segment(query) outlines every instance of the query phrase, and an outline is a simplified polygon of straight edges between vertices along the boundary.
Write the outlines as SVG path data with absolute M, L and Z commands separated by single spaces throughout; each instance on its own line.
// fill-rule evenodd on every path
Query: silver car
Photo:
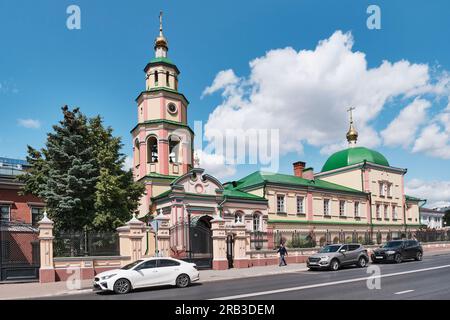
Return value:
M 356 265 L 360 267 L 366 267 L 369 260 L 368 251 L 360 244 L 329 244 L 320 249 L 318 253 L 307 258 L 307 267 L 310 269 L 330 269 L 334 271 L 338 270 L 341 266 L 348 265 Z

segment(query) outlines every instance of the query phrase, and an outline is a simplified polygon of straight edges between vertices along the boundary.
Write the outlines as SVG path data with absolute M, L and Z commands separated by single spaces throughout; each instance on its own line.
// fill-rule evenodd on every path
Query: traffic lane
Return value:
M 368 277 L 367 268 L 362 268 L 348 267 L 337 272 L 323 271 L 306 271 L 279 275 L 275 275 L 208 282 L 197 284 L 194 283 L 192 287 L 181 289 L 169 287 L 140 289 L 126 295 L 102 294 L 91 293 L 76 295 L 53 297 L 55 299 L 104 299 L 108 300 L 113 299 L 181 299 L 191 300 L 216 298 L 227 296 L 236 295 L 260 291 L 272 290 L 319 283 L 342 280 L 361 277 Z M 382 273 L 410 270 L 424 268 L 431 266 L 443 264 L 450 264 L 450 255 L 426 256 L 422 262 L 405 262 L 401 264 L 378 264 Z
M 366 280 L 362 280 L 354 282 L 305 289 L 294 291 L 282 292 L 264 295 L 256 295 L 252 297 L 245 297 L 244 300 L 351 300 L 386 300 L 437 299 L 446 300 L 450 299 L 450 267 L 426 271 L 394 276 L 380 279 L 378 288 L 376 279 Z

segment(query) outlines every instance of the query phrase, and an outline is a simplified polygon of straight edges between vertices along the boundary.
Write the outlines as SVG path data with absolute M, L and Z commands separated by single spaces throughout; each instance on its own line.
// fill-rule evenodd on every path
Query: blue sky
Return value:
M 136 123 L 135 97 L 145 88 L 143 68 L 153 56 L 153 42 L 158 30 L 158 12 L 162 9 L 164 13 L 165 34 L 169 41 L 169 56 L 181 69 L 180 89 L 190 101 L 189 122 L 192 127 L 195 120 L 206 122 L 217 106 L 227 102 L 220 90 L 202 98 L 202 93 L 214 80 L 219 71 L 232 69 L 235 76 L 248 79 L 252 73 L 250 61 L 265 56 L 269 50 L 291 47 L 296 51 L 315 49 L 320 40 L 328 39 L 338 30 L 351 33 L 353 41 L 352 52 L 364 52 L 368 69 L 379 67 L 384 59 L 392 63 L 405 59 L 411 64 L 425 64 L 429 66 L 429 74 L 440 78 L 450 69 L 449 42 L 450 21 L 447 16 L 450 6 L 449 1 L 284 1 L 145 1 L 135 0 L 128 2 L 94 0 L 49 1 L 0 0 L 0 106 L 2 124 L 0 128 L 0 156 L 25 158 L 27 144 L 42 148 L 48 131 L 61 117 L 60 107 L 66 104 L 79 107 L 88 115 L 100 114 L 125 144 L 124 153 L 131 154 L 131 137 L 129 131 Z M 403 146 L 381 142 L 373 145 L 395 166 L 408 168 L 407 181 L 416 179 L 414 188 L 426 195 L 432 186 L 445 190 L 434 201 L 450 200 L 450 175 L 448 156 L 423 147 Z M 303 141 L 303 152 L 283 152 L 279 171 L 290 173 L 292 161 L 302 160 L 319 171 L 326 159 L 325 145 Z M 384 130 L 416 96 L 406 99 L 393 95 L 378 113 L 366 122 L 378 133 Z M 428 98 L 431 104 L 426 113 L 430 121 L 440 115 L 448 102 L 448 95 L 425 93 L 418 98 Z M 73 3 L 81 8 L 81 30 L 67 30 L 66 25 L 66 8 Z M 371 3 L 381 7 L 381 30 L 369 30 L 366 26 L 367 8 Z M 237 178 L 257 168 L 244 164 L 224 180 Z M 345 109 L 341 110 L 342 115 L 336 116 L 343 128 L 347 127 Z M 420 129 L 413 138 L 417 140 L 421 135 Z M 419 127 L 424 128 L 430 123 L 422 122 Z M 327 145 L 339 144 L 341 141 L 331 141 Z

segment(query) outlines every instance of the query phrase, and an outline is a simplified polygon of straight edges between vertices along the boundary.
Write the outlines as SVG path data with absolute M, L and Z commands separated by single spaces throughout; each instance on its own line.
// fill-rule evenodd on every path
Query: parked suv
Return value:
M 335 271 L 344 265 L 356 265 L 360 267 L 366 267 L 369 260 L 369 257 L 366 249 L 361 244 L 329 244 L 320 249 L 318 253 L 307 258 L 307 267 L 310 269 L 322 269 L 326 268 Z
M 418 261 L 421 261 L 423 257 L 423 250 L 421 244 L 416 240 L 394 240 L 387 242 L 379 248 L 374 250 L 371 256 L 372 262 L 376 263 L 384 261 L 389 261 L 399 263 L 406 259 L 414 259 Z

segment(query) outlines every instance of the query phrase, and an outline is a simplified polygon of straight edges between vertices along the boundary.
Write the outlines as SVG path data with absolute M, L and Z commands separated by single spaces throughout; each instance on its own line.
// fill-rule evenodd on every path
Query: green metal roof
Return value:
M 226 185 L 223 192 L 224 197 L 229 198 L 236 198 L 249 200 L 264 201 L 268 201 L 265 198 L 238 190 L 233 188 L 232 185 Z
M 415 197 L 407 195 L 405 195 L 406 202 L 407 201 L 419 201 L 417 202 L 421 201 L 424 201 L 424 199 L 422 199 Z
M 232 188 L 242 190 L 255 186 L 260 185 L 267 183 L 283 184 L 288 185 L 310 187 L 328 190 L 350 192 L 363 194 L 361 191 L 343 186 L 318 179 L 310 180 L 291 175 L 258 171 L 257 171 L 233 183 L 236 185 Z M 234 184 L 226 184 L 228 186 Z
M 386 158 L 380 153 L 376 151 L 363 147 L 354 147 L 343 150 L 337 152 L 330 156 L 323 166 L 322 171 L 323 172 L 337 169 L 366 161 L 380 165 L 386 166 L 390 166 Z
M 153 58 L 150 62 L 151 63 L 155 63 L 162 62 L 175 65 L 174 64 L 169 58 L 165 57 L 160 57 L 156 58 L 157 57 Z

